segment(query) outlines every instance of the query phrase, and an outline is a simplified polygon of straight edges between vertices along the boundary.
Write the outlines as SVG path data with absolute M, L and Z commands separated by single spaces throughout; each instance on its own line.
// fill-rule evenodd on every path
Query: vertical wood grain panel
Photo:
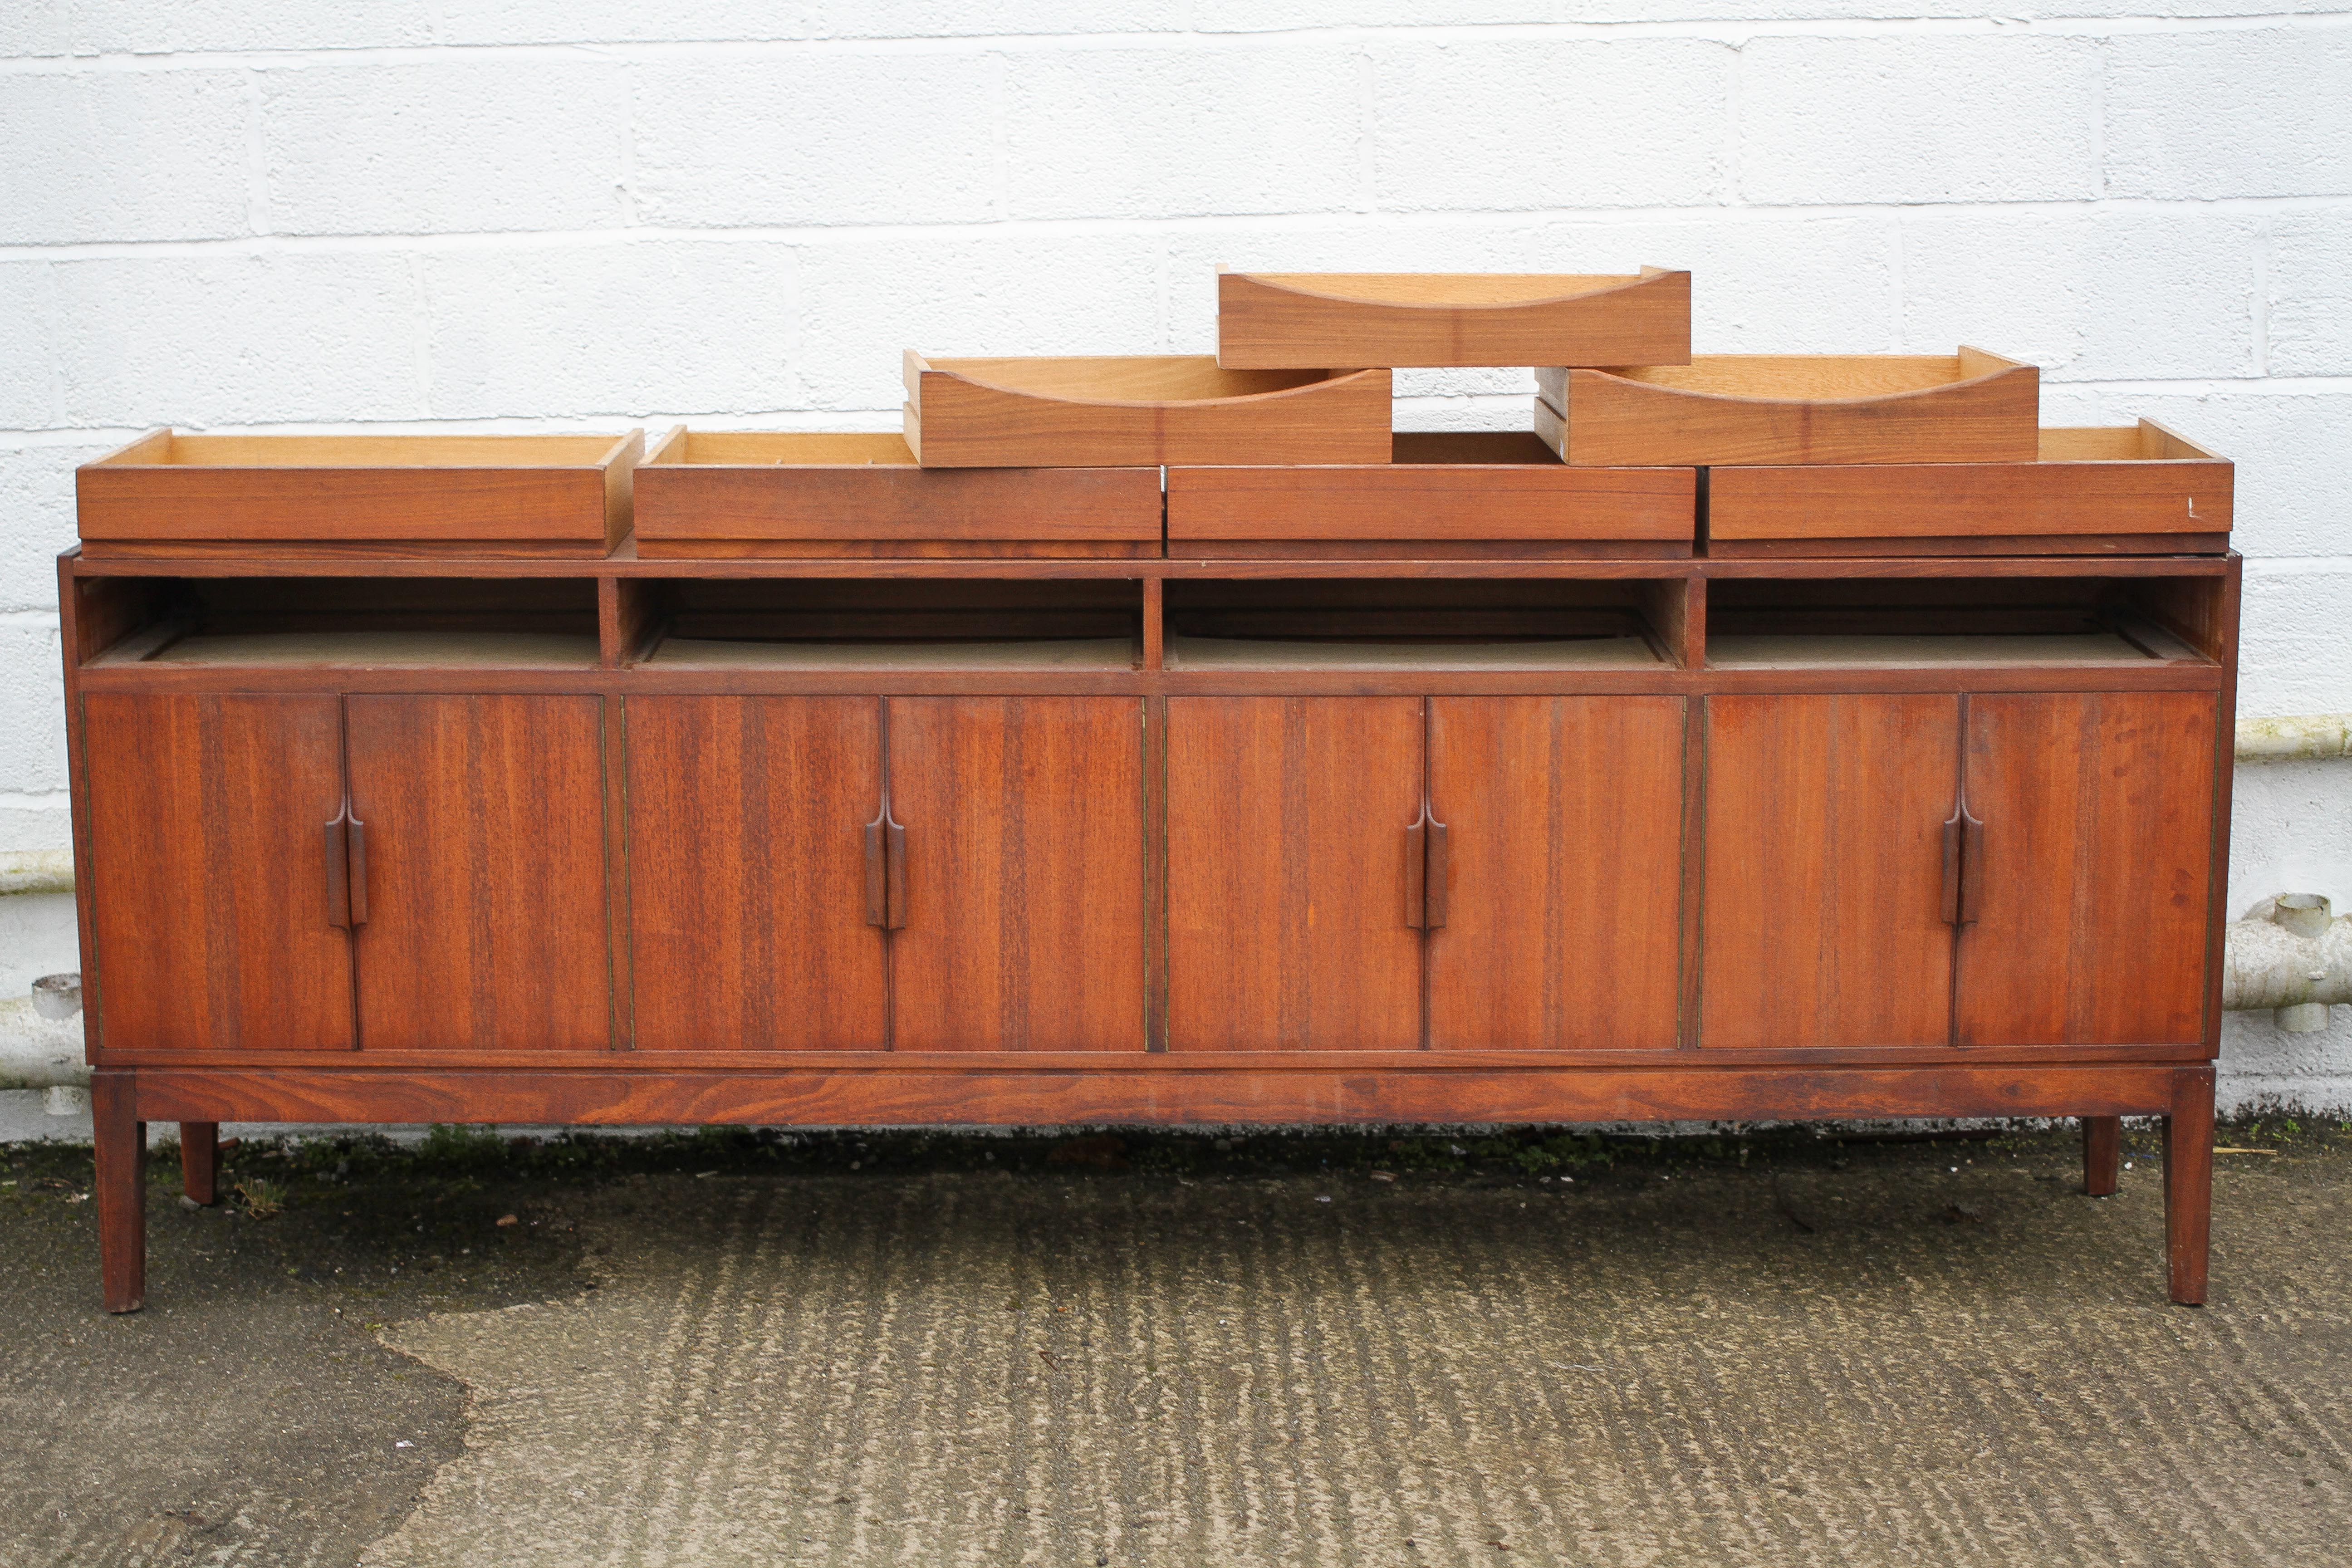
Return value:
M 604 1049 L 613 1043 L 601 699 L 593 696 L 378 696 L 347 699 L 348 752 L 353 815 L 366 823 L 369 919 L 356 937 L 362 1049 Z
M 1965 869 L 1978 919 L 1961 929 L 1957 991 L 1959 1044 L 1978 1046 L 2193 1043 L 2203 1037 L 2213 794 L 2215 698 L 2208 692 L 1971 696 L 1967 728 L 1966 791 L 1971 813 L 1983 821 L 1982 850 Z
M 1449 828 L 1451 887 L 1444 892 L 1445 922 L 1429 931 L 1430 1043 L 1433 1048 L 1673 1048 L 1676 1043 L 1685 703 L 1670 697 L 1433 698 L 1429 705 L 1431 812 Z
M 121 1049 L 350 1049 L 354 1043 L 350 939 L 329 920 L 323 825 L 337 816 L 343 796 L 340 705 L 336 697 L 97 695 L 86 698 L 83 731 L 94 876 L 95 994 L 103 1044 Z
M 894 1050 L 1143 1050 L 1146 1041 L 1145 853 L 1142 700 L 1135 698 L 892 698 L 887 706 L 891 816 L 905 827 L 906 923 L 889 937 Z
M 1419 698 L 1180 698 L 1169 700 L 1170 1049 L 1414 1049 L 1422 1044 L 1422 934 L 1407 923 L 1406 829 L 1420 817 L 1424 707 Z
M 1735 1047 L 1942 1045 L 1951 1040 L 1952 928 L 1942 921 L 1943 823 L 1952 811 L 1958 773 L 1958 699 L 1951 695 L 1724 696 L 1708 699 L 1702 1046 Z
M 875 817 L 881 797 L 880 706 L 875 698 L 637 696 L 626 700 L 630 931 L 638 1049 L 880 1049 L 886 1045 L 885 934 L 866 921 L 864 826 Z

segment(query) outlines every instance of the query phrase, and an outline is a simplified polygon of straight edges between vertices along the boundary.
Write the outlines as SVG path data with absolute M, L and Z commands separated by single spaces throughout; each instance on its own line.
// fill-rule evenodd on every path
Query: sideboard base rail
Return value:
M 1856 1068 L 1704 1067 L 1569 1069 L 1265 1070 L 1190 1073 L 991 1069 L 970 1071 L 464 1071 L 430 1074 L 254 1068 L 98 1070 L 92 1083 L 104 1300 L 108 1311 L 136 1311 L 144 1300 L 144 1124 L 179 1121 L 189 1194 L 211 1199 L 218 1122 L 476 1122 L 592 1126 L 735 1124 L 839 1126 L 1368 1124 L 1422 1122 L 1560 1122 L 2072 1116 L 2084 1119 L 2085 1190 L 2096 1196 L 2115 1191 L 2121 1116 L 2162 1116 L 2169 1299 L 2201 1305 L 2207 1291 L 2215 1072 L 2201 1064 Z

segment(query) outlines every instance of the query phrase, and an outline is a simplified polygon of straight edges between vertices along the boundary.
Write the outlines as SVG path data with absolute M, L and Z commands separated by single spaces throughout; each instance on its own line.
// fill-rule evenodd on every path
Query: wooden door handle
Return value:
M 1417 821 L 1406 827 L 1405 878 L 1405 924 L 1411 929 L 1426 929 L 1426 849 L 1423 821 Z
M 1415 930 L 1441 929 L 1445 921 L 1448 862 L 1446 825 L 1434 819 L 1424 801 L 1419 820 L 1406 828 L 1406 925 Z
M 888 929 L 901 929 L 907 924 L 908 891 L 905 828 L 894 821 L 887 821 L 885 827 L 887 845 L 887 910 Z
M 873 821 L 864 826 L 866 868 L 866 922 L 871 925 L 887 929 L 888 924 L 887 857 L 884 829 L 887 819 L 886 809 Z
M 1426 826 L 1426 850 L 1423 907 L 1425 930 L 1442 929 L 1446 922 L 1449 867 L 1447 826 L 1433 817 L 1428 818 Z
M 1977 921 L 1984 878 L 1984 823 L 1969 814 L 1964 796 L 1959 806 L 1961 848 L 1960 855 L 1961 872 L 1957 924 L 1963 925 Z
M 1983 823 L 1969 812 L 1964 797 L 1956 805 L 1953 816 L 1943 823 L 1944 868 L 1941 919 L 1946 922 L 1958 926 L 1975 922 L 1981 859 Z
M 348 817 L 348 914 L 351 926 L 356 928 L 366 923 L 369 917 L 368 896 L 368 867 L 365 822 L 354 817 Z
M 352 923 L 349 874 L 349 816 L 347 805 L 339 811 L 338 816 L 323 825 L 326 897 L 329 924 L 347 930 Z
M 887 930 L 904 927 L 907 899 L 904 827 L 891 819 L 887 803 L 873 822 L 865 825 L 866 923 Z
M 365 923 L 367 917 L 365 824 L 352 816 L 346 798 L 336 817 L 324 825 L 327 897 L 330 924 L 348 930 Z

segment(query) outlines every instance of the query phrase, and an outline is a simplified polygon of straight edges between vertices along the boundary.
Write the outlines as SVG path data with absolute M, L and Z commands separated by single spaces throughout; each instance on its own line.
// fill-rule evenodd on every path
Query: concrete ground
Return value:
M 149 1309 L 122 1320 L 99 1313 L 87 1151 L 19 1144 L 0 1158 L 0 1563 L 2343 1563 L 2351 1553 L 2352 1137 L 2273 1126 L 2226 1128 L 2219 1163 L 2213 1303 L 2199 1311 L 2164 1302 L 2153 1132 L 2140 1129 L 2118 1198 L 2083 1198 L 2073 1137 L 1848 1143 L 1807 1133 L 1651 1143 L 1519 1136 L 1067 1140 L 708 1135 L 625 1144 L 439 1136 L 411 1151 L 362 1142 L 233 1152 L 220 1209 L 183 1209 L 163 1159 L 152 1169 Z

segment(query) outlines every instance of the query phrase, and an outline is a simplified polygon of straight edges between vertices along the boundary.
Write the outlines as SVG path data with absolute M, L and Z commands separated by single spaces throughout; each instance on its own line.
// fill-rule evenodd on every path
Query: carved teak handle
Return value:
M 864 826 L 866 864 L 866 922 L 886 929 L 901 929 L 906 923 L 907 889 L 905 862 L 905 828 L 891 819 L 887 803 L 873 822 Z
M 1944 823 L 1944 876 L 1941 919 L 1956 926 L 1972 923 L 1977 920 L 1981 879 L 1983 823 L 1969 813 L 1965 797 L 1957 803 L 1953 816 Z
M 365 824 L 352 816 L 347 796 L 335 817 L 323 826 L 328 920 L 334 927 L 349 929 L 366 923 L 368 914 Z
M 1448 871 L 1447 826 L 1434 819 L 1426 802 L 1423 804 L 1420 819 L 1406 828 L 1406 924 L 1412 929 L 1435 930 L 1445 925 Z

